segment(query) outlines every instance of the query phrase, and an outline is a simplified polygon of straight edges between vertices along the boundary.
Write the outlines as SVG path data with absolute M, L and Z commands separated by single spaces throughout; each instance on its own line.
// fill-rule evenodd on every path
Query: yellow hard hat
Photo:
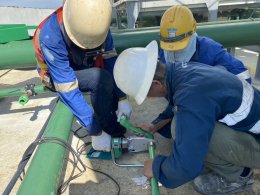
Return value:
M 92 49 L 97 47 L 101 45 L 105 40 L 108 32 L 112 17 L 112 7 L 109 0 L 66 0 L 63 7 L 63 21 L 66 32 L 73 43 L 82 48 L 87 49 Z
M 188 44 L 190 40 L 191 36 L 196 30 L 196 22 L 190 9 L 184 6 L 178 5 L 176 5 L 166 10 L 162 17 L 160 25 L 160 45 L 162 49 L 169 51 L 174 51 L 181 50 L 187 47 Z

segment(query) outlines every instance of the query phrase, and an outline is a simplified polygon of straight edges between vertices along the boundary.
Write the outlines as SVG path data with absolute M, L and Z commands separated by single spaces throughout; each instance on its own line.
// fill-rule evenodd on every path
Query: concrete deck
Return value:
M 46 120 L 55 101 L 55 94 L 41 94 L 31 99 L 25 106 L 18 105 L 17 97 L 0 99 L 0 190 L 1 195 L 12 177 L 20 161 L 25 150 L 36 137 Z M 96 160 L 92 160 L 86 159 L 82 154 L 81 158 L 85 164 L 92 168 L 102 171 L 110 175 L 119 183 L 121 190 L 121 195 L 128 195 L 151 194 L 151 190 L 146 183 L 138 185 L 137 181 L 142 179 L 143 173 L 141 168 L 123 168 L 115 166 L 112 161 Z M 94 195 L 109 195 L 116 194 L 117 188 L 115 184 L 104 175 L 88 170 L 82 176 L 71 182 L 64 194 L 77 195 L 87 194 Z M 35 70 L 0 70 L 0 88 L 19 86 L 23 86 L 27 83 L 32 83 L 39 84 L 38 76 Z M 136 124 L 141 123 L 151 122 L 154 117 L 163 109 L 166 104 L 165 100 L 160 98 L 146 100 L 143 105 L 138 106 L 132 101 L 134 109 L 131 121 Z M 252 75 L 254 75 L 256 60 L 256 54 L 238 47 L 236 50 L 236 56 L 243 61 L 249 68 Z M 184 195 L 197 195 L 190 184 L 186 184 L 176 189 L 172 190 L 160 187 L 161 194 L 165 195 L 169 194 Z M 169 154 L 171 146 L 171 141 L 155 135 L 159 142 L 156 149 L 156 154 Z M 149 157 L 146 153 L 137 155 L 125 156 L 119 160 L 128 163 L 141 163 Z M 252 189 L 238 195 L 245 195 L 260 194 L 260 171 L 256 169 L 255 176 L 255 183 Z M 65 179 L 69 176 L 72 167 L 69 163 L 64 169 Z M 18 181 L 11 194 L 16 194 L 21 182 Z M 72 137 L 72 146 L 75 148 L 78 143 L 78 138 Z M 77 126 L 75 122 L 73 129 Z

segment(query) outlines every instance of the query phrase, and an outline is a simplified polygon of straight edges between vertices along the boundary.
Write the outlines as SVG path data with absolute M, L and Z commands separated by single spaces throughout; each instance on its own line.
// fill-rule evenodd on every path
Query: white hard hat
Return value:
M 101 45 L 105 40 L 108 32 L 112 17 L 112 7 L 109 0 L 66 0 L 63 7 L 63 21 L 66 32 L 73 43 L 82 48 L 87 49 L 92 49 L 97 47 Z
M 145 48 L 135 47 L 137 48 L 130 48 L 123 51 L 118 57 L 115 64 L 114 69 L 114 75 L 115 81 L 118 87 L 125 93 L 130 96 L 134 98 L 139 106 L 143 102 L 147 95 L 149 91 L 155 72 L 157 64 L 158 52 L 158 46 L 156 41 L 152 41 L 152 42 L 148 44 Z

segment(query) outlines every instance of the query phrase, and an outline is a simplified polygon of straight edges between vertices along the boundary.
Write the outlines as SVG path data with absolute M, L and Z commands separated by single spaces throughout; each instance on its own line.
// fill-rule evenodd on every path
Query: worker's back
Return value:
M 173 105 L 183 105 L 198 109 L 197 105 L 208 107 L 208 115 L 214 115 L 216 119 L 238 130 L 245 131 L 250 131 L 254 133 L 260 133 L 260 92 L 254 88 L 244 80 L 239 80 L 239 78 L 225 70 L 199 63 L 190 62 L 186 64 L 168 64 L 168 69 L 170 74 L 168 74 L 168 80 L 170 83 L 170 100 Z

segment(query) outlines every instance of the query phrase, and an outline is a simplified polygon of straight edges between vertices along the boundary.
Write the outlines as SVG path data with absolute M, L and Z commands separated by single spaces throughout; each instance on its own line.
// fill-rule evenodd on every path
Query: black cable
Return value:
M 86 171 L 86 168 L 84 164 L 80 158 L 80 155 L 65 141 L 59 138 L 45 137 L 39 140 L 39 144 L 41 143 L 48 142 L 52 142 L 60 144 L 70 151 L 73 157 L 74 161 L 72 161 L 69 159 L 68 158 L 69 162 L 72 162 L 73 166 L 73 168 L 69 177 L 58 189 L 58 190 L 59 193 L 63 193 L 67 188 L 69 183 L 74 179 L 82 175 L 82 173 Z M 81 172 L 75 175 L 74 174 L 76 168 Z M 79 161 L 80 163 L 83 168 L 83 170 L 80 169 L 77 164 L 78 164 Z
M 14 69 L 9 69 L 11 70 L 8 70 L 4 73 L 1 75 L 0 74 L 0 78 L 7 74 L 8 73 Z
M 98 173 L 102 174 L 106 176 L 110 179 L 117 185 L 118 189 L 117 195 L 121 194 L 120 193 L 120 187 L 118 183 L 113 177 L 106 173 L 92 168 L 85 165 L 84 164 L 80 158 L 80 156 L 86 149 L 91 143 L 92 142 L 88 142 L 83 144 L 79 147 L 77 149 L 77 151 L 76 151 L 65 141 L 59 138 L 53 137 L 44 137 L 34 141 L 28 148 L 25 153 L 26 154 L 27 151 L 30 151 L 30 148 L 35 147 L 40 144 L 43 143 L 56 143 L 61 145 L 71 152 L 73 159 L 74 160 L 68 159 L 70 158 L 66 159 L 73 165 L 73 168 L 69 177 L 66 181 L 61 184 L 57 191 L 62 194 L 63 193 L 65 192 L 71 181 L 81 176 L 86 170 L 86 168 L 87 168 Z M 81 162 L 80 163 L 83 168 L 84 169 L 80 169 L 78 165 L 78 162 Z M 76 169 L 78 169 L 80 172 L 78 174 L 74 175 Z M 25 155 L 24 156 L 24 160 L 26 160 L 28 159 L 28 155 Z
M 3 193 L 3 195 L 8 195 L 11 191 L 19 177 L 22 181 L 22 177 L 21 174 L 25 175 L 25 173 L 24 169 L 35 149 L 39 144 L 49 142 L 60 144 L 66 148 L 70 152 L 71 152 L 73 158 L 73 162 L 70 158 L 66 159 L 73 165 L 73 168 L 69 177 L 65 182 L 62 183 L 58 189 L 59 194 L 60 193 L 64 193 L 68 186 L 71 181 L 76 178 L 80 176 L 85 172 L 87 168 L 98 173 L 102 174 L 106 176 L 110 179 L 117 185 L 118 189 L 117 195 L 121 194 L 120 193 L 120 186 L 116 180 L 111 176 L 108 174 L 98 170 L 89 167 L 85 165 L 84 164 L 80 158 L 80 156 L 86 149 L 91 143 L 91 142 L 84 143 L 84 144 L 79 147 L 77 147 L 77 151 L 76 151 L 65 141 L 59 138 L 53 137 L 42 137 L 43 134 L 50 119 L 52 115 L 52 110 L 55 108 L 56 104 L 55 105 L 51 110 L 51 113 L 47 119 L 43 127 L 37 137 L 35 141 L 29 145 L 29 146 L 24 153 L 22 159 L 19 164 L 16 172 Z M 80 171 L 78 174 L 74 175 L 75 169 L 77 169 Z M 80 169 L 78 165 L 78 161 L 80 163 L 83 168 L 84 169 Z M 82 126 L 75 131 L 76 132 L 82 128 Z M 58 98 L 56 103 L 58 102 L 59 98 Z
M 78 146 L 79 144 L 79 139 L 76 146 L 76 150 L 78 154 L 79 152 L 80 156 L 85 150 L 86 152 L 87 147 L 91 144 L 91 142 L 87 142 L 81 145 L 82 146 Z
M 45 143 L 56 143 L 61 145 L 71 152 L 73 159 L 73 161 L 69 159 L 68 160 L 70 163 L 71 161 L 73 165 L 73 169 L 68 179 L 58 188 L 58 192 L 61 193 L 63 193 L 66 189 L 68 186 L 69 182 L 78 177 L 84 172 L 86 171 L 86 168 L 84 164 L 80 158 L 80 155 L 65 141 L 59 138 L 53 137 L 45 137 L 37 139 L 32 143 L 30 145 L 25 152 L 25 153 L 21 162 L 19 163 L 21 164 L 25 161 L 27 162 L 29 159 L 31 155 L 30 152 L 31 152 L 31 148 L 34 148 L 40 144 Z M 81 172 L 75 175 L 74 174 L 76 168 Z M 84 169 L 80 169 L 78 165 L 77 165 L 79 161 L 80 163 L 83 168 Z M 21 175 L 20 178 L 21 180 Z
M 10 193 L 18 179 L 19 177 L 21 180 L 21 173 L 24 172 L 24 169 L 28 162 L 30 158 L 36 147 L 36 145 L 34 146 L 31 144 L 26 150 L 23 155 L 22 159 L 20 162 L 14 175 L 7 186 L 4 192 L 3 191 L 3 195 L 7 195 Z M 36 139 L 36 140 L 42 137 L 43 134 L 53 113 L 52 111 L 53 111 L 56 106 L 56 105 L 59 100 L 59 98 L 57 98 L 57 100 L 53 107 L 50 110 L 51 112 L 43 126 Z
M 121 194 L 120 193 L 120 186 L 119 184 L 113 177 L 106 173 L 92 168 L 85 165 L 85 167 L 93 171 L 104 175 L 113 181 L 116 185 L 118 189 L 117 195 Z M 81 155 L 87 148 L 91 143 L 92 142 L 89 142 L 85 143 L 78 147 L 79 141 L 78 142 L 76 148 L 78 154 Z
M 120 193 L 120 185 L 119 184 L 113 177 L 106 173 L 95 169 L 89 167 L 85 165 L 86 167 L 87 168 L 95 172 L 97 172 L 106 176 L 114 182 L 117 186 L 118 190 L 117 195 L 121 194 Z
M 81 138 L 79 139 L 83 138 L 88 137 L 88 134 L 81 136 L 80 136 L 76 133 L 83 128 L 82 126 L 78 128 L 74 131 L 72 129 L 72 131 L 76 137 Z

